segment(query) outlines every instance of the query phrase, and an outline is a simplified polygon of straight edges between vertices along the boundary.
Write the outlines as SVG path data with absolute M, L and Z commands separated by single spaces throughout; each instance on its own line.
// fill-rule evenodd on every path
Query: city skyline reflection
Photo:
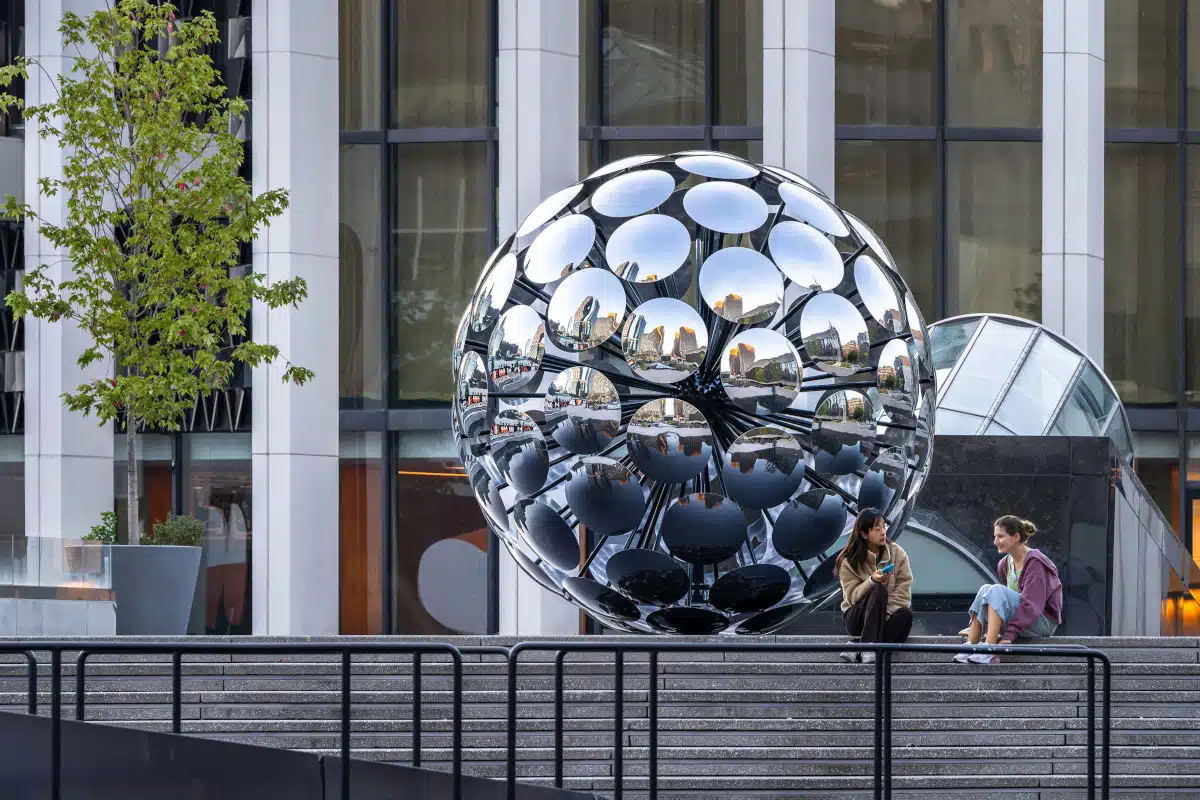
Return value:
M 721 380 L 725 393 L 736 406 L 752 414 L 775 413 L 789 407 L 798 395 L 802 377 L 801 363 L 797 351 L 783 335 L 775 331 L 759 328 L 744 331 L 737 335 L 722 352 Z
M 622 336 L 622 349 L 628 363 L 638 375 L 656 383 L 675 383 L 688 377 L 697 370 L 704 361 L 708 345 L 708 332 L 698 312 L 685 302 L 669 298 L 657 298 L 641 304 L 629 315 Z

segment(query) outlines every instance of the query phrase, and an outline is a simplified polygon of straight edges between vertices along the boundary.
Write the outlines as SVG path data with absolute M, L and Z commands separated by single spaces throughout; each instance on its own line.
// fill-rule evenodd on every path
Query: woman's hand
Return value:
M 877 584 L 881 584 L 885 582 L 886 577 L 880 570 L 876 570 L 871 576 L 871 580 Z

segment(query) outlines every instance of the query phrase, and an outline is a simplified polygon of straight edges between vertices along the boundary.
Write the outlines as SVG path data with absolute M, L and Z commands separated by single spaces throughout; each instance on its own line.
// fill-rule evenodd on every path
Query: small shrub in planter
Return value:
M 205 529 L 204 524 L 198 519 L 188 516 L 177 516 L 171 513 L 166 520 L 154 524 L 151 535 L 142 539 L 143 545 L 201 546 Z
M 110 511 L 101 513 L 101 522 L 91 527 L 90 532 L 81 538 L 83 545 L 67 545 L 65 549 L 66 567 L 67 571 L 72 574 L 100 572 L 102 558 L 100 546 L 115 544 L 117 536 L 117 514 Z
M 115 512 L 109 511 L 101 513 L 101 522 L 91 527 L 90 532 L 81 538 L 84 541 L 102 544 L 116 544 L 117 536 L 117 516 Z

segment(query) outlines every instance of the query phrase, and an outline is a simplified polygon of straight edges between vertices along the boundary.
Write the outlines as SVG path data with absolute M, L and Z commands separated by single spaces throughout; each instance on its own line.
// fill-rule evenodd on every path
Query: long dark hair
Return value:
M 855 520 L 851 534 L 846 545 L 838 557 L 838 567 L 843 560 L 857 570 L 861 568 L 866 562 L 869 546 L 866 536 L 883 516 L 880 510 L 873 508 L 867 508 L 860 511 Z
M 1035 535 L 1038 531 L 1036 527 L 1032 522 L 1013 515 L 1005 515 L 995 520 L 994 527 L 999 527 L 1010 536 L 1019 536 L 1021 543 L 1027 543 L 1030 538 Z

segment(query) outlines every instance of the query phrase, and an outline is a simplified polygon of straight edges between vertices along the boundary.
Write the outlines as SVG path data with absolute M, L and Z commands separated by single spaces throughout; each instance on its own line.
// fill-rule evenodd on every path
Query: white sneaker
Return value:
M 848 663 L 859 663 L 861 654 L 857 652 L 846 651 L 839 653 L 839 658 Z
M 965 664 L 969 663 L 971 654 L 967 653 L 959 653 L 954 655 L 952 660 L 960 664 Z
M 969 661 L 972 663 L 982 665 L 994 665 L 1000 662 L 999 656 L 985 653 L 974 653 L 969 656 Z
M 872 664 L 876 662 L 876 654 L 872 652 L 863 652 L 860 654 L 862 663 L 867 664 Z

